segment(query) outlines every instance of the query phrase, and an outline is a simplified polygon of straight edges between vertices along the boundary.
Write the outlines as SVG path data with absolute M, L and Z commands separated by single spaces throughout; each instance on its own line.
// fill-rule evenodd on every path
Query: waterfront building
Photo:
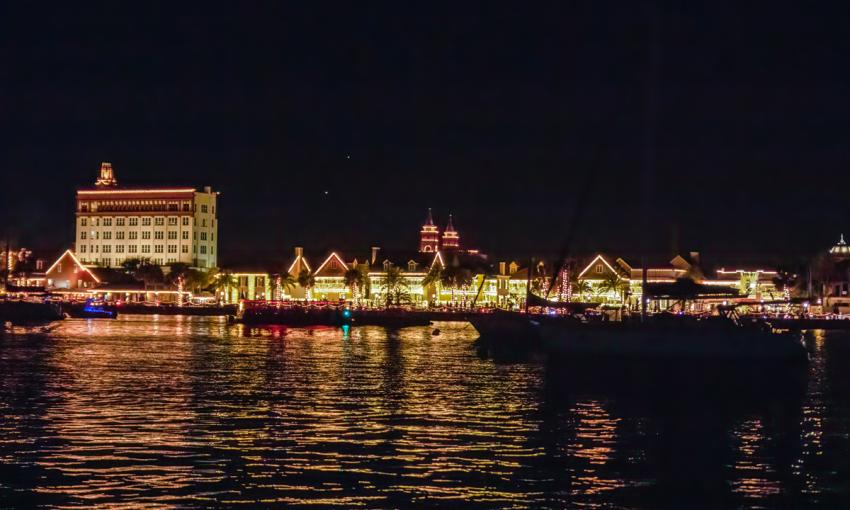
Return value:
M 838 313 L 843 314 L 850 313 L 850 248 L 841 234 L 837 243 L 830 248 L 826 257 L 821 260 L 816 261 L 812 268 L 822 285 L 821 292 L 823 296 L 823 311 L 829 313 Z
M 207 186 L 201 191 L 191 187 L 129 187 L 119 186 L 111 163 L 103 162 L 94 188 L 77 189 L 76 200 L 75 254 L 83 263 L 107 267 L 119 267 L 124 260 L 133 258 L 148 259 L 160 266 L 178 262 L 201 268 L 216 268 L 218 250 L 217 193 Z
M 703 266 L 699 252 L 691 252 L 686 255 L 677 255 L 667 261 L 659 260 L 651 261 L 652 265 L 647 270 L 647 284 L 671 284 L 681 279 L 689 279 L 701 285 L 736 289 L 740 300 L 761 301 L 779 300 L 784 298 L 783 293 L 777 289 L 774 281 L 778 273 L 774 270 L 742 265 L 733 269 L 722 267 L 715 269 L 713 275 Z M 642 295 L 643 269 L 632 265 L 623 258 L 611 256 L 607 254 L 596 254 L 579 272 L 577 276 L 579 290 L 573 296 L 574 301 L 600 302 L 612 306 L 625 306 L 632 309 L 639 309 Z

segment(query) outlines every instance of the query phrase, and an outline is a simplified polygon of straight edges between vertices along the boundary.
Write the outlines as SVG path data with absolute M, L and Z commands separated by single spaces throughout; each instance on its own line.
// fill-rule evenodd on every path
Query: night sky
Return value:
M 773 2 L 755 6 L 712 2 L 657 6 L 656 159 L 651 228 L 645 233 L 639 220 L 644 163 L 650 18 L 642 5 L 558 2 L 547 4 L 453 2 L 440 9 L 427 2 L 350 2 L 342 4 L 233 2 L 229 7 L 113 2 L 99 6 L 70 4 L 18 6 L 7 1 L 0 9 L 0 121 L 2 126 L 0 228 L 37 249 L 64 248 L 73 240 L 73 190 L 93 183 L 101 161 L 111 161 L 121 184 L 161 183 L 209 185 L 220 191 L 220 252 L 225 260 L 290 254 L 293 245 L 348 250 L 367 247 L 414 248 L 428 206 L 442 227 L 451 211 L 464 243 L 498 255 L 555 251 L 561 245 L 576 195 L 595 151 L 606 146 L 576 250 L 636 251 L 644 234 L 655 252 L 696 249 L 706 253 L 806 253 L 831 245 L 841 231 L 850 234 L 850 41 L 848 8 L 819 2 L 789 7 Z

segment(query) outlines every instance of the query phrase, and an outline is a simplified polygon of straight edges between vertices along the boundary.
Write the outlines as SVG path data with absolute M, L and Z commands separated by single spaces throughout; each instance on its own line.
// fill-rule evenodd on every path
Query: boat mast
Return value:
M 647 299 L 648 261 L 649 241 L 648 233 L 651 227 L 651 220 L 650 215 L 652 202 L 651 198 L 655 169 L 655 126 L 656 104 L 657 52 L 657 13 L 655 5 L 650 3 L 648 7 L 648 58 L 645 85 L 645 96 L 644 165 L 642 183 L 642 222 L 641 287 L 641 321 L 645 321 L 647 314 Z

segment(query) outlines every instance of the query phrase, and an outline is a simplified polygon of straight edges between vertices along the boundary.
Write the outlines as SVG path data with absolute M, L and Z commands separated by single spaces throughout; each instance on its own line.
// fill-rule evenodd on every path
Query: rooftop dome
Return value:
M 843 234 L 841 234 L 838 243 L 832 247 L 829 251 L 830 254 L 842 256 L 850 256 L 850 246 L 848 246 L 844 239 Z

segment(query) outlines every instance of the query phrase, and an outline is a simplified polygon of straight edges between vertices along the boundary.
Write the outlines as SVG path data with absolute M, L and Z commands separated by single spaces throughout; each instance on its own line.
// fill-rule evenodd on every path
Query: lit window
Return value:
M 597 264 L 595 267 L 595 271 L 597 274 L 601 274 L 603 271 L 603 265 L 601 264 Z

